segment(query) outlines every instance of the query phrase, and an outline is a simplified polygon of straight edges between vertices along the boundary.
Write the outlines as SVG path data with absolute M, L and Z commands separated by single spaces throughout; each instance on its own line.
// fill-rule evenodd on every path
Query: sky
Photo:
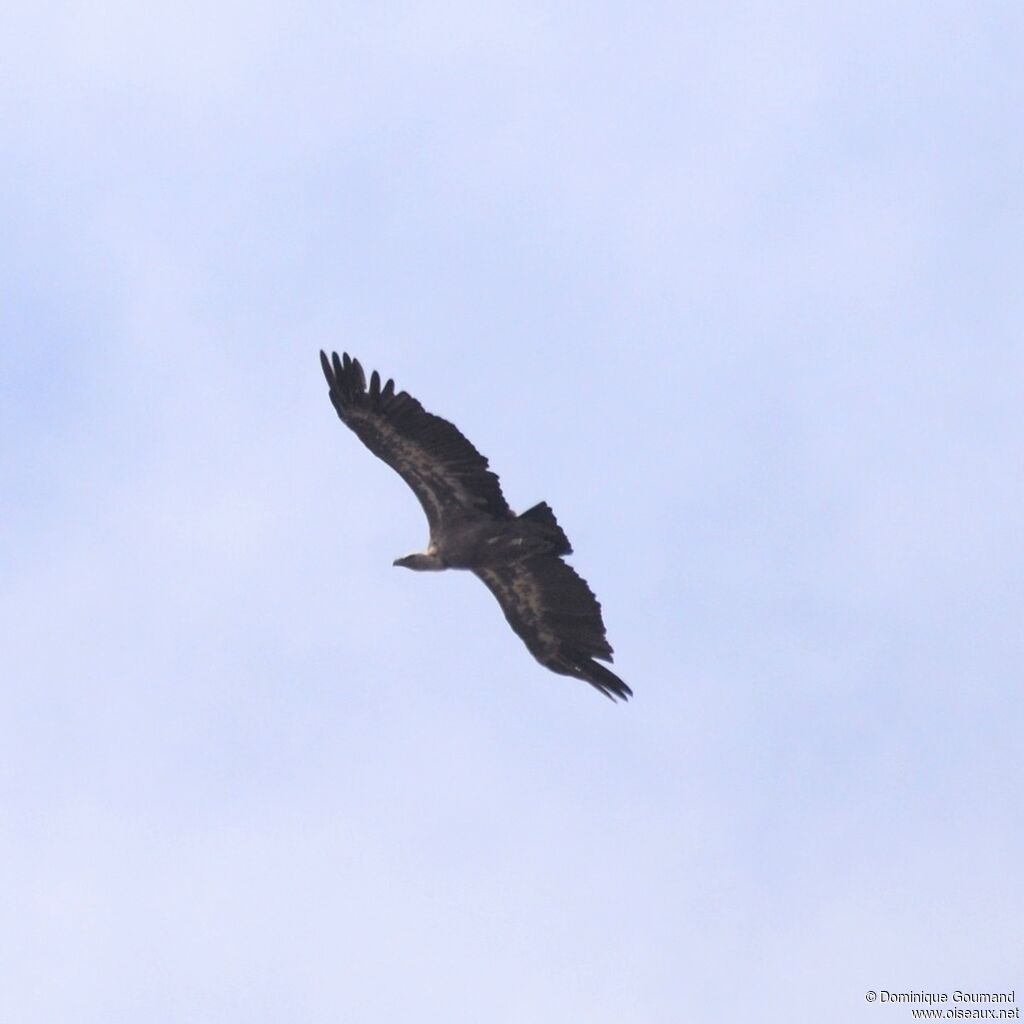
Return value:
M 866 992 L 1023 991 L 1024 801 L 1022 797 L 1024 250 L 1024 13 L 1007 3 L 283 3 L 7 4 L 0 13 L 0 618 L 0 1018 L 27 1024 L 338 1022 L 872 1022 L 910 1020 L 909 1007 L 867 1002 Z M 406 486 L 335 419 L 318 364 L 318 349 L 347 350 L 456 424 L 489 458 L 514 509 L 549 500 L 577 551 L 572 561 L 600 597 L 618 672 L 636 693 L 624 706 L 534 663 L 483 586 L 466 573 L 412 574 L 390 564 L 426 543 L 425 519 Z

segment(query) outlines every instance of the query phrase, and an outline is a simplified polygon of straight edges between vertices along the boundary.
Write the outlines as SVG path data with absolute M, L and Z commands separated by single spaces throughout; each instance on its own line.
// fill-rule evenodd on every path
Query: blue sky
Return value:
M 1022 989 L 1022 503 L 1024 18 L 1013 4 L 331 5 L 53 3 L 5 8 L 0 177 L 0 483 L 2 587 L 0 1017 L 21 1022 L 544 1021 L 893 1021 L 910 1011 L 864 1003 L 865 990 Z M 493 462 L 513 508 L 549 500 L 576 548 L 574 562 L 601 598 L 620 673 L 637 695 L 623 707 L 534 664 L 477 580 L 395 571 L 391 560 L 425 543 L 425 520 L 405 486 L 336 422 L 318 366 L 317 349 L 348 349 L 458 425 Z

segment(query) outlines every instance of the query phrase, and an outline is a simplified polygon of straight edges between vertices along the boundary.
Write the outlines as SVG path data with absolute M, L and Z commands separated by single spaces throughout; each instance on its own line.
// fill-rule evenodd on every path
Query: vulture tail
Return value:
M 518 519 L 527 521 L 543 527 L 546 535 L 554 547 L 551 553 L 560 556 L 572 554 L 572 548 L 564 532 L 558 523 L 552 510 L 546 502 L 541 502 L 518 515 Z

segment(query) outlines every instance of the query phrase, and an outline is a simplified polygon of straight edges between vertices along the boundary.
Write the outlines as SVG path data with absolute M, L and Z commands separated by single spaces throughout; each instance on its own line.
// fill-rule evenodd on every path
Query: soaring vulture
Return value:
M 393 564 L 415 570 L 468 569 L 481 579 L 496 597 L 510 626 L 540 663 L 556 673 L 583 679 L 609 698 L 627 700 L 632 694 L 630 687 L 596 659 L 612 662 L 613 651 L 607 640 L 599 603 L 585 581 L 562 558 L 573 551 L 551 508 L 544 501 L 516 516 L 503 498 L 498 478 L 488 467 L 488 462 L 452 423 L 425 411 L 418 401 L 388 380 L 383 386 L 376 370 L 368 381 L 358 360 L 334 353 L 330 359 L 321 350 L 320 359 L 336 414 L 373 453 L 396 471 L 417 495 L 427 517 L 430 535 L 427 551 L 396 559 Z

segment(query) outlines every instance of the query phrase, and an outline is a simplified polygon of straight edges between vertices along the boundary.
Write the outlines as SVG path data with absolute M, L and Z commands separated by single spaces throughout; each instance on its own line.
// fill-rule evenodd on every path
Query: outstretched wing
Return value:
M 629 686 L 594 658 L 611 662 L 613 651 L 606 638 L 600 605 L 587 584 L 569 565 L 554 555 L 538 555 L 510 564 L 473 570 L 495 595 L 511 627 L 541 664 L 557 673 L 585 680 L 611 699 L 627 699 L 633 694 Z
M 497 518 L 511 518 L 512 514 L 502 494 L 497 476 L 488 469 L 488 462 L 452 423 L 425 411 L 417 400 L 404 391 L 396 393 L 391 379 L 382 387 L 377 371 L 371 374 L 368 388 L 365 374 L 359 362 L 345 354 L 340 359 L 335 352 L 330 359 L 321 351 L 321 365 L 330 390 L 330 397 L 340 419 L 357 434 L 370 451 L 398 472 L 415 493 L 426 513 L 432 536 L 446 515 L 471 511 L 489 514 Z

